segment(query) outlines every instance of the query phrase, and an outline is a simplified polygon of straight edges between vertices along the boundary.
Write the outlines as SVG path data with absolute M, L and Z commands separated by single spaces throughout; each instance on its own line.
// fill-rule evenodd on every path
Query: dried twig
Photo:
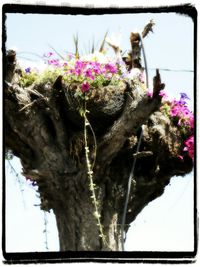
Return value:
M 145 38 L 149 32 L 153 32 L 153 27 L 155 24 L 152 18 L 149 23 L 145 26 L 143 32 L 142 33 L 142 37 Z
M 143 38 L 147 36 L 147 35 L 150 31 L 153 32 L 153 29 L 152 29 L 155 24 L 151 19 L 150 22 L 145 26 L 143 31 L 141 35 L 137 32 L 131 32 L 130 37 L 131 47 L 132 51 L 130 52 L 129 56 L 131 59 L 131 68 L 136 67 L 134 68 L 139 68 L 143 67 L 141 65 L 141 37 Z M 130 65 L 130 62 L 129 63 Z
M 34 100 L 34 101 L 26 105 L 18 111 L 20 111 L 20 112 L 29 107 L 33 105 L 37 100 Z
M 140 151 L 142 152 L 138 152 L 133 154 L 134 158 L 139 158 L 151 156 L 153 155 L 153 152 L 151 151 Z

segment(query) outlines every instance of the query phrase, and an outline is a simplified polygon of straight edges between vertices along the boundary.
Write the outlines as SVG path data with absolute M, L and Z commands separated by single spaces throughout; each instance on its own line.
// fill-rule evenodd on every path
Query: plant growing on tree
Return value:
M 29 67 L 23 70 L 16 64 L 16 55 L 14 51 L 8 51 L 6 58 L 6 68 L 4 89 L 5 107 L 6 146 L 17 156 L 21 159 L 24 175 L 36 183 L 39 189 L 41 198 L 41 208 L 46 211 L 53 209 L 57 222 L 61 250 L 121 250 L 123 235 L 121 228 L 128 179 L 133 160 L 137 158 L 134 168 L 134 186 L 130 190 L 130 194 L 124 227 L 124 231 L 128 231 L 128 226 L 142 209 L 151 201 L 162 194 L 171 177 L 175 175 L 184 175 L 192 170 L 194 155 L 194 118 L 187 106 L 187 95 L 182 93 L 179 100 L 169 98 L 166 94 L 157 69 L 152 90 L 145 85 L 144 70 L 141 65 L 141 52 L 142 40 L 152 29 L 154 24 L 152 20 L 144 29 L 141 35 L 137 33 L 131 33 L 130 39 L 131 45 L 131 50 L 127 57 L 122 58 L 119 46 L 105 35 L 100 51 L 88 55 L 80 56 L 78 50 L 78 40 L 76 36 L 75 41 L 76 47 L 75 56 L 67 54 L 58 58 L 56 53 L 50 52 L 44 56 L 47 67 L 43 74 Z M 104 46 L 106 41 L 115 51 L 116 57 L 112 58 L 104 53 Z M 143 136 L 140 135 L 140 129 L 143 124 Z M 139 139 L 141 144 L 138 148 Z

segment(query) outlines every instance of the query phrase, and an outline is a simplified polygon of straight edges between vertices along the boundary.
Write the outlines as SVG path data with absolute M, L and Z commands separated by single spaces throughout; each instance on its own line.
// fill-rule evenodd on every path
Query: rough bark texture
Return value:
M 96 221 L 93 215 L 94 209 L 91 198 L 84 151 L 83 120 L 76 108 L 78 103 L 73 94 L 75 89 L 67 87 L 62 81 L 62 77 L 58 77 L 55 83 L 35 84 L 28 88 L 21 88 L 19 84 L 20 72 L 15 60 L 14 52 L 6 56 L 6 73 L 4 87 L 5 115 L 5 145 L 12 150 L 14 154 L 21 159 L 24 175 L 37 183 L 41 198 L 41 208 L 45 210 L 53 209 L 57 222 L 61 251 L 94 250 L 111 250 L 116 251 L 121 250 L 121 235 L 120 230 L 128 179 L 134 157 L 137 157 L 134 178 L 135 182 L 131 192 L 126 220 L 126 231 L 128 230 L 128 226 L 148 203 L 162 194 L 171 177 L 175 175 L 184 175 L 192 170 L 192 160 L 186 155 L 183 161 L 177 157 L 178 151 L 177 144 L 180 138 L 176 128 L 159 110 L 161 100 L 158 92 L 163 88 L 158 71 L 154 80 L 154 95 L 151 99 L 141 88 L 133 84 L 123 84 L 116 88 L 109 86 L 90 93 L 87 107 L 90 111 L 88 117 L 94 129 L 97 140 L 97 157 L 94 169 L 94 181 L 97 187 L 96 193 L 100 206 L 101 220 L 104 227 L 104 232 L 108 240 L 109 247 L 105 246 L 100 238 Z M 139 154 L 134 155 L 138 141 L 140 126 L 143 125 L 143 136 Z M 91 155 L 94 149 L 92 134 L 88 131 L 88 139 Z

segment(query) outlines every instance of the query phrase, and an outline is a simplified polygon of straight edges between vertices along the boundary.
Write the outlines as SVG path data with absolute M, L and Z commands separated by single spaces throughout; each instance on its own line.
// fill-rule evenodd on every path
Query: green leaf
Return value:
M 80 108 L 79 111 L 80 116 L 83 117 L 85 116 L 85 110 L 82 108 Z
M 96 219 L 98 219 L 102 216 L 96 211 L 95 210 L 94 214 L 93 214 Z

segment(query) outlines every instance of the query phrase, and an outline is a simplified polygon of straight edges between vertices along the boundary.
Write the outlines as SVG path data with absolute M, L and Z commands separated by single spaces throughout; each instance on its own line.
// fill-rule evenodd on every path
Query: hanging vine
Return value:
M 101 223 L 101 215 L 99 211 L 99 203 L 96 196 L 95 190 L 97 189 L 93 179 L 93 170 L 95 162 L 96 156 L 96 151 L 97 147 L 96 142 L 96 138 L 92 127 L 87 117 L 87 113 L 89 112 L 87 109 L 86 102 L 86 98 L 84 101 L 84 110 L 82 114 L 82 115 L 84 119 L 84 136 L 85 150 L 85 154 L 87 170 L 87 174 L 89 182 L 89 189 L 91 193 L 91 196 L 92 202 L 94 206 L 94 212 L 93 214 L 97 222 L 97 224 L 99 231 L 99 236 L 102 240 L 104 245 L 108 247 L 110 247 L 109 246 L 106 240 L 106 237 L 103 230 L 103 226 Z M 92 165 L 91 163 L 90 156 L 90 152 L 87 140 L 87 127 L 89 127 L 92 132 L 94 140 L 94 157 Z

